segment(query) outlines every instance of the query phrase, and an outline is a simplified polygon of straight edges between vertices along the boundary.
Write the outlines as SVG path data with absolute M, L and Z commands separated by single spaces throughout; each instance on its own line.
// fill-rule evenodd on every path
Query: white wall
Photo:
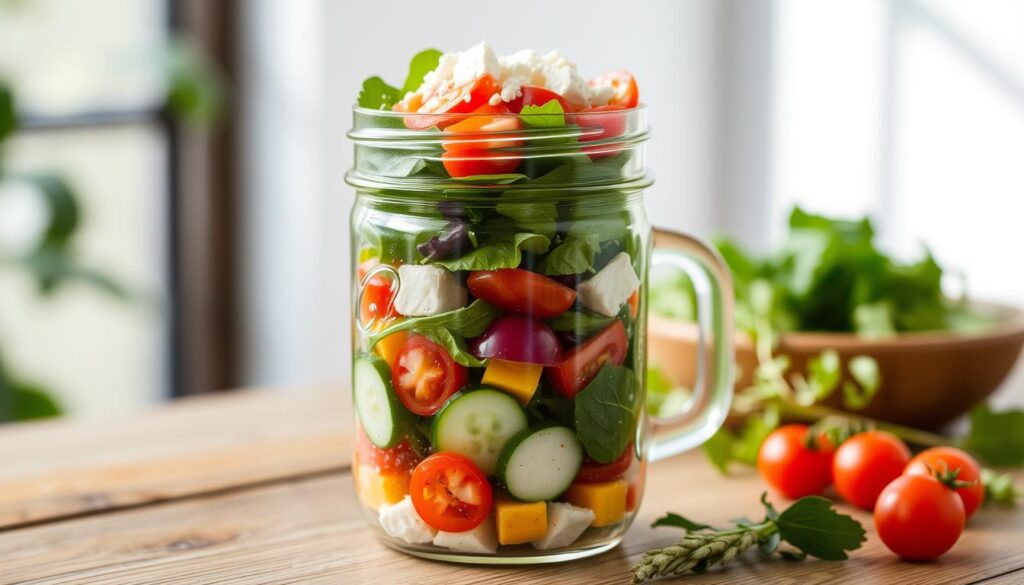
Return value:
M 454 0 L 435 2 L 426 7 L 400 0 L 346 2 L 325 0 L 257 1 L 246 4 L 250 11 L 243 32 L 254 60 L 241 90 L 247 101 L 246 157 L 245 275 L 246 383 L 307 383 L 348 377 L 348 258 L 346 221 L 353 194 L 341 178 L 351 163 L 351 148 L 343 136 L 350 123 L 349 109 L 363 79 L 374 74 L 400 84 L 410 56 L 427 47 L 459 51 L 485 39 L 501 53 L 530 47 L 541 51 L 557 48 L 577 62 L 585 77 L 623 67 L 636 74 L 654 132 L 647 159 L 658 181 L 647 200 L 655 224 L 709 234 L 718 220 L 716 154 L 720 145 L 716 138 L 720 9 L 713 0 L 651 0 L 643 2 L 522 0 L 513 4 Z

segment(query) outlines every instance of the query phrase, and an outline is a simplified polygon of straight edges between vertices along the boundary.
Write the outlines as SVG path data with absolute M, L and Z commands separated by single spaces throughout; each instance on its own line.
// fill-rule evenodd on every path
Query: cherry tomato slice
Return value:
M 629 468 L 633 460 L 633 445 L 631 442 L 619 457 L 610 463 L 606 464 L 601 464 L 586 456 L 575 479 L 576 483 L 598 483 L 611 481 L 622 477 Z
M 512 113 L 520 113 L 524 106 L 530 105 L 537 106 L 542 106 L 553 100 L 558 101 L 564 113 L 570 113 L 574 110 L 571 105 L 564 97 L 557 93 L 546 88 L 534 86 L 523 86 L 521 89 L 522 95 L 507 103 L 508 107 Z
M 961 487 L 956 490 L 964 505 L 965 514 L 968 519 L 976 512 L 983 502 L 985 497 L 985 488 L 981 481 L 981 468 L 978 462 L 969 454 L 959 449 L 952 447 L 934 447 L 921 452 L 912 459 L 903 474 L 931 475 L 935 472 L 945 473 L 959 470 L 957 480 L 965 482 L 975 482 L 972 486 Z
M 450 138 L 442 142 L 443 149 L 442 162 L 449 175 L 453 177 L 509 173 L 517 169 L 521 161 L 521 154 L 513 149 L 522 146 L 521 136 L 509 133 L 521 129 L 522 125 L 518 117 L 511 114 L 505 105 L 493 106 L 485 105 L 474 110 L 470 116 L 464 117 L 458 122 L 446 127 L 444 133 Z
M 544 319 L 562 314 L 575 302 L 577 294 L 575 290 L 540 274 L 522 269 L 512 268 L 472 272 L 467 281 L 467 286 L 474 297 L 481 299 L 503 310 L 526 315 L 536 319 Z
M 469 113 L 486 104 L 494 94 L 500 92 L 501 87 L 491 75 L 484 75 L 467 85 L 449 89 L 446 93 L 424 96 L 417 93 L 394 105 L 393 110 L 399 112 L 420 113 L 421 115 L 403 117 L 407 129 L 422 130 L 436 126 L 441 129 L 459 119 L 451 114 Z
M 404 440 L 394 447 L 387 449 L 382 449 L 373 444 L 366 435 L 361 426 L 357 425 L 357 433 L 355 455 L 357 465 L 369 466 L 382 475 L 395 475 L 410 474 L 419 461 L 408 440 Z
M 483 472 L 469 459 L 461 455 L 449 452 L 440 452 L 427 457 L 414 469 L 410 483 L 410 491 L 413 504 L 420 517 L 429 525 L 439 530 L 449 532 L 464 532 L 479 526 L 489 515 L 493 501 L 492 489 Z
M 585 342 L 569 351 L 558 364 L 547 369 L 548 380 L 564 397 L 572 399 L 592 380 L 606 363 L 618 366 L 624 362 L 628 346 L 628 340 L 622 320 L 616 320 Z
M 589 84 L 593 87 L 605 85 L 610 85 L 614 90 L 614 96 L 609 100 L 608 105 L 619 106 L 625 108 L 632 108 L 637 106 L 639 102 L 639 92 L 635 78 L 628 72 L 622 70 L 609 72 L 590 80 Z
M 455 362 L 444 348 L 423 335 L 410 335 L 396 355 L 392 368 L 392 384 L 400 400 L 409 411 L 421 416 L 433 415 L 450 396 L 466 385 L 468 378 L 467 368 Z

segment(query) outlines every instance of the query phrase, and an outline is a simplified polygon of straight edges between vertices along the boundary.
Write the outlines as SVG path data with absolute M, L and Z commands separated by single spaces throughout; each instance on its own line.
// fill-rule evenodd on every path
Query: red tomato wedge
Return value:
M 545 88 L 534 86 L 523 86 L 521 89 L 522 95 L 507 103 L 508 108 L 515 113 L 520 113 L 524 106 L 530 105 L 537 106 L 542 106 L 553 100 L 558 101 L 564 113 L 569 113 L 573 111 L 572 105 L 562 96 L 555 92 Z
M 399 399 L 407 409 L 417 415 L 424 416 L 434 415 L 450 396 L 466 385 L 468 378 L 467 368 L 455 362 L 444 348 L 423 335 L 410 335 L 396 355 L 392 368 L 392 384 Z
M 428 524 L 436 529 L 448 532 L 465 532 L 478 526 L 488 517 L 493 503 L 492 489 L 484 474 L 471 460 L 461 455 L 449 452 L 438 452 L 424 459 L 413 471 L 410 484 L 410 491 L 413 504 L 420 517 Z
M 588 82 L 592 87 L 596 87 L 604 85 L 610 85 L 614 91 L 613 97 L 609 100 L 608 105 L 630 108 L 636 107 L 639 103 L 639 93 L 637 84 L 635 78 L 628 72 L 620 70 L 606 73 L 595 78 Z
M 446 127 L 444 131 L 446 136 L 450 138 L 442 142 L 443 149 L 442 162 L 449 175 L 453 177 L 510 173 L 518 167 L 521 161 L 521 153 L 511 149 L 523 146 L 522 137 L 511 133 L 522 128 L 519 118 L 509 112 L 508 108 L 503 105 L 493 106 L 485 105 L 474 110 L 470 116 L 465 116 L 458 122 Z
M 419 461 L 408 440 L 404 440 L 394 447 L 389 449 L 382 449 L 374 445 L 366 435 L 361 426 L 357 425 L 356 458 L 359 465 L 369 466 L 382 475 L 395 475 L 410 474 Z
M 575 479 L 576 483 L 597 483 L 606 482 L 618 479 L 623 476 L 633 462 L 633 445 L 631 442 L 619 457 L 610 463 L 606 464 L 601 464 L 586 456 Z
M 481 299 L 503 310 L 530 316 L 536 319 L 544 319 L 562 314 L 575 302 L 577 294 L 575 290 L 542 275 L 526 270 L 514 268 L 472 272 L 467 281 L 467 286 L 474 297 Z
M 433 94 L 425 96 L 416 93 L 394 105 L 393 110 L 399 112 L 417 113 L 421 115 L 403 117 L 407 129 L 421 130 L 433 127 L 443 128 L 458 119 L 452 114 L 462 114 L 471 112 L 482 106 L 486 105 L 492 96 L 502 90 L 500 85 L 491 75 L 484 75 L 467 85 L 453 88 L 442 94 Z
M 606 363 L 618 366 L 624 362 L 628 347 L 628 340 L 622 320 L 616 320 L 582 344 L 569 351 L 558 364 L 547 369 L 547 379 L 564 397 L 572 399 L 592 380 Z

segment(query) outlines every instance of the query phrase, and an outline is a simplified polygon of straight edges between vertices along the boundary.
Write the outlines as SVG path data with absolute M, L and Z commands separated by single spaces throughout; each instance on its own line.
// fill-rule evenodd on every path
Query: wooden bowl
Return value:
M 854 356 L 865 355 L 874 358 L 879 365 L 881 384 L 879 391 L 866 409 L 857 412 L 873 418 L 924 429 L 936 428 L 964 414 L 995 391 L 1010 373 L 1024 346 L 1024 310 L 993 304 L 978 304 L 976 308 L 997 317 L 998 325 L 981 333 L 931 332 L 908 333 L 880 339 L 865 339 L 852 334 L 826 333 L 791 333 L 781 335 L 778 352 L 792 357 L 793 371 L 804 372 L 807 360 L 830 348 L 837 351 L 845 364 Z M 695 379 L 697 331 L 693 324 L 650 315 L 648 329 L 649 354 L 653 364 L 660 368 L 672 383 L 692 387 Z M 736 333 L 737 390 L 749 387 L 757 362 L 752 341 L 746 334 Z M 839 407 L 838 393 L 826 402 Z

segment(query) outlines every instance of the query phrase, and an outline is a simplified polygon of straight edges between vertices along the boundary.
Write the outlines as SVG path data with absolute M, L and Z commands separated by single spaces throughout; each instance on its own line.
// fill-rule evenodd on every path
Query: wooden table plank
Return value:
M 120 421 L 44 422 L 0 427 L 0 529 L 82 514 L 138 505 L 307 474 L 343 469 L 348 465 L 351 424 L 348 392 L 340 387 L 312 392 L 245 392 L 185 400 Z
M 192 401 L 121 424 L 52 423 L 9 428 L 0 433 L 0 508 L 8 518 L 34 518 L 38 526 L 9 526 L 0 533 L 0 583 L 142 583 L 407 583 L 449 585 L 453 582 L 490 583 L 624 583 L 629 569 L 645 549 L 670 544 L 679 534 L 672 529 L 649 529 L 651 520 L 669 510 L 718 524 L 738 515 L 758 516 L 762 513 L 757 500 L 763 486 L 751 469 L 723 479 L 696 453 L 653 464 L 641 515 L 621 546 L 601 556 L 564 565 L 512 568 L 466 567 L 424 561 L 396 553 L 380 545 L 360 515 L 348 473 L 349 405 L 343 390 L 309 395 L 255 394 Z M 752 554 L 728 570 L 692 577 L 686 582 L 702 584 L 734 583 L 753 585 L 764 583 L 821 584 L 1024 583 L 1024 511 L 982 510 L 956 548 L 937 563 L 902 563 L 886 552 L 874 534 L 868 514 L 853 512 L 869 529 L 869 543 L 847 563 L 760 561 Z M 86 494 L 103 494 L 94 508 L 80 501 Z M 67 514 L 92 514 L 74 519 Z

